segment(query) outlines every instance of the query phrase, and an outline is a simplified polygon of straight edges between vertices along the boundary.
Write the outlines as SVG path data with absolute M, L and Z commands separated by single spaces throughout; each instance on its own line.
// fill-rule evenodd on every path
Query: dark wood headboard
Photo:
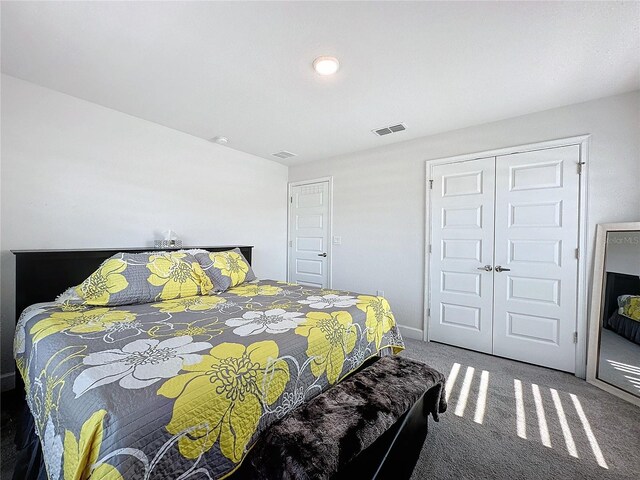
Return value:
M 61 250 L 12 250 L 16 258 L 16 322 L 24 308 L 35 303 L 52 301 L 69 287 L 77 285 L 95 271 L 104 260 L 119 252 L 134 253 L 153 251 L 151 247 L 141 248 Z M 251 265 L 252 259 L 252 246 L 214 246 L 212 247 L 182 247 L 182 249 L 198 248 L 210 251 L 222 251 L 239 248 L 247 260 Z
M 632 275 L 614 272 L 606 272 L 604 296 L 604 302 L 602 314 L 602 319 L 603 325 L 607 325 L 607 321 L 618 308 L 617 300 L 618 296 L 630 294 L 640 295 L 640 277 L 636 275 Z

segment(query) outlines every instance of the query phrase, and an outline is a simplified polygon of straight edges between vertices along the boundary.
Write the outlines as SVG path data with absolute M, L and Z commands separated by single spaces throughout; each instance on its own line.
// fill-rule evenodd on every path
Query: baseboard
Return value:
M 423 340 L 423 333 L 422 329 L 420 329 L 413 327 L 398 325 L 398 329 L 399 329 L 403 337 L 415 339 L 419 340 Z
M 11 372 L 0 375 L 0 391 L 4 392 L 15 388 L 15 372 Z

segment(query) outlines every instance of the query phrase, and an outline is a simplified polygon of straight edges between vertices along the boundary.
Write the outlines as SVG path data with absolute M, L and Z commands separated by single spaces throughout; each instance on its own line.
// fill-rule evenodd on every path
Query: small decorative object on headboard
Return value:
M 165 239 L 161 240 L 154 240 L 154 248 L 182 248 L 183 243 L 182 240 L 178 239 L 176 232 L 169 229 L 163 233 Z
M 155 240 L 154 243 L 154 248 L 158 249 L 177 248 L 182 248 L 183 244 L 182 245 L 182 240 Z

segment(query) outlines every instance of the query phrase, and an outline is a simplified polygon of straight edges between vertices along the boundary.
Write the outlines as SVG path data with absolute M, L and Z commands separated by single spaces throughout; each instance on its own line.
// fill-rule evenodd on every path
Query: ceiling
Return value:
M 2 72 L 13 76 L 206 139 L 221 135 L 229 138 L 229 147 L 292 165 L 629 91 L 640 88 L 640 2 L 470 2 L 373 2 L 6 2 L 2 2 Z M 342 65 L 335 76 L 321 77 L 312 70 L 312 60 L 319 55 L 335 55 Z M 407 125 L 407 131 L 377 138 L 370 130 L 401 122 Z M 270 155 L 285 149 L 299 156 L 281 161 Z

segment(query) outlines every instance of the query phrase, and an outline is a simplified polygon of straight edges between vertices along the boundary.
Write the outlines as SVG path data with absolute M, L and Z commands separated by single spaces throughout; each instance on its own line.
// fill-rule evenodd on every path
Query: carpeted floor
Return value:
M 637 479 L 640 475 L 640 409 L 606 393 L 569 374 L 443 345 L 406 339 L 407 348 L 403 355 L 426 362 L 446 374 L 450 387 L 449 408 L 438 423 L 430 422 L 430 431 L 412 479 L 494 479 L 525 480 L 557 479 Z M 1 479 L 9 479 L 14 457 L 12 440 L 15 430 L 10 413 L 12 398 L 3 393 L 1 444 L 2 465 Z
M 440 423 L 432 423 L 422 454 L 412 478 L 417 479 L 633 479 L 640 478 L 640 408 L 619 399 L 569 374 L 443 345 L 407 339 L 406 356 L 425 362 L 445 373 L 450 385 L 454 363 L 459 365 L 456 380 L 450 389 L 448 411 L 442 415 Z M 577 411 L 576 403 L 589 425 L 591 440 Z M 481 387 L 483 374 L 486 381 L 486 402 L 482 402 Z M 522 406 L 518 415 L 516 389 L 521 392 Z M 484 414 L 481 418 L 478 405 L 484 405 Z M 518 416 L 523 420 L 518 430 Z M 594 448 L 600 450 L 600 455 L 594 454 Z
M 610 330 L 601 329 L 600 360 L 598 370 L 598 377 L 606 382 L 630 392 L 640 395 L 640 345 L 637 344 Z

